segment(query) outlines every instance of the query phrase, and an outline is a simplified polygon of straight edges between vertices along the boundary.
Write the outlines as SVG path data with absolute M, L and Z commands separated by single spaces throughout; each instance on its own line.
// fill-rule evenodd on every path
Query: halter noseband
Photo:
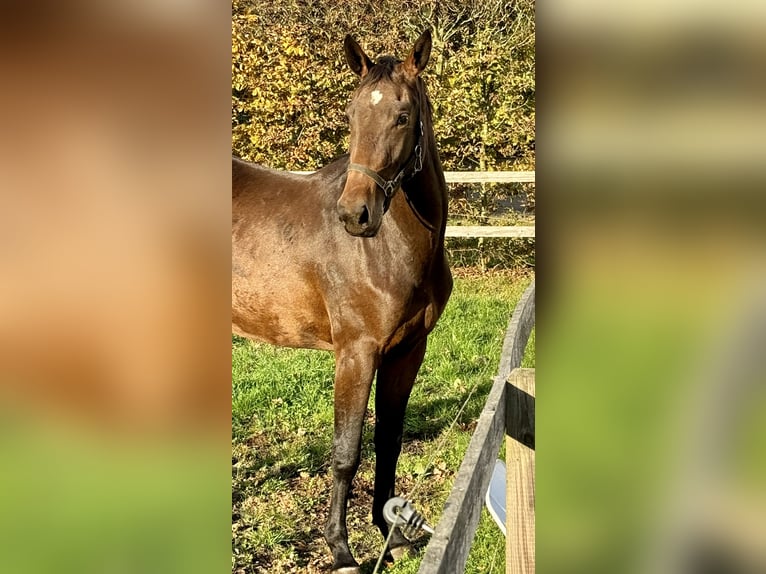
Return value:
M 404 166 L 393 179 L 387 181 L 377 172 L 363 165 L 354 163 L 350 163 L 348 167 L 348 171 L 357 171 L 371 178 L 382 190 L 385 196 L 383 212 L 386 213 L 390 205 L 391 200 L 404 180 L 408 168 L 412 165 L 412 171 L 408 178 L 411 178 L 423 168 L 422 143 L 424 132 L 423 123 L 420 119 L 420 133 L 412 154 Z M 412 206 L 411 200 L 407 197 L 408 203 Z

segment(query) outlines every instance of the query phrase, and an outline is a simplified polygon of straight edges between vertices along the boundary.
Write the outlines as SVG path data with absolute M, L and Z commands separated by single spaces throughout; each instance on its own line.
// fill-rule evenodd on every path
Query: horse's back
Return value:
M 310 185 L 311 178 L 304 175 L 271 169 L 257 164 L 247 162 L 232 156 L 232 199 L 235 200 L 244 196 L 257 194 L 262 197 L 277 193 L 281 194 L 293 190 L 297 194 L 304 188 Z

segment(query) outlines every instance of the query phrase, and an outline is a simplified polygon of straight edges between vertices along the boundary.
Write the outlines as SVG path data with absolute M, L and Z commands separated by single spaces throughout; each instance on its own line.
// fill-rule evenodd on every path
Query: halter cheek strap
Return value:
M 410 158 L 403 167 L 392 180 L 386 180 L 377 172 L 363 165 L 354 163 L 350 163 L 348 167 L 348 171 L 357 171 L 369 177 L 381 188 L 384 193 L 385 198 L 384 203 L 384 213 L 388 210 L 391 200 L 403 182 L 407 169 L 412 167 L 412 172 L 409 176 L 410 179 L 421 170 L 423 165 L 422 148 L 422 143 L 424 131 L 422 120 L 419 122 L 420 128 L 420 133 L 412 154 Z M 407 197 L 408 202 L 412 208 L 411 200 Z
M 394 194 L 404 177 L 404 169 L 401 170 L 393 180 L 386 181 L 378 173 L 363 165 L 354 163 L 349 163 L 348 170 L 356 171 L 364 174 L 374 180 L 379 187 L 383 190 L 387 199 L 390 199 Z
M 385 214 L 390 206 L 391 200 L 403 182 L 408 167 L 412 164 L 412 172 L 409 177 L 410 178 L 422 170 L 423 164 L 422 150 L 423 128 L 422 120 L 420 123 L 420 137 L 414 149 L 411 157 L 405 165 L 393 179 L 388 181 L 381 177 L 379 173 L 363 165 L 354 163 L 350 163 L 348 167 L 348 171 L 357 171 L 371 178 L 384 191 L 384 198 L 383 213 Z M 413 212 L 422 225 L 431 232 L 434 233 L 438 230 L 422 216 L 413 203 L 406 191 L 402 188 L 405 199 Z

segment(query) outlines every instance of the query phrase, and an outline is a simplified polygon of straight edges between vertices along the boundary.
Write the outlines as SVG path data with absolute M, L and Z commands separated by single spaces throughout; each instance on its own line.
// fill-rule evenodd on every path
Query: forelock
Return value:
M 393 81 L 398 80 L 396 66 L 402 62 L 391 56 L 381 56 L 368 72 L 363 79 L 359 87 L 368 86 L 373 86 L 384 80 Z
M 356 95 L 365 90 L 374 90 L 379 83 L 384 82 L 390 82 L 395 85 L 404 86 L 405 90 L 409 92 L 416 106 L 419 105 L 419 101 L 421 97 L 419 93 L 419 88 L 421 81 L 419 77 L 415 83 L 407 81 L 405 73 L 397 66 L 403 62 L 392 56 L 381 56 L 364 77 L 357 88 Z

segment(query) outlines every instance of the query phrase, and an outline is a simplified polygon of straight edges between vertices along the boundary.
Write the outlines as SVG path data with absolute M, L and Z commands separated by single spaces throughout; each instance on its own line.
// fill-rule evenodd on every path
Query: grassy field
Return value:
M 328 509 L 331 480 L 330 461 L 333 415 L 333 355 L 323 352 L 280 349 L 232 337 L 232 524 L 233 546 L 232 571 L 239 573 L 327 572 L 331 562 L 322 532 Z M 413 391 L 405 422 L 404 442 L 397 475 L 397 488 L 405 497 L 417 487 L 416 506 L 432 525 L 436 525 L 496 371 L 504 332 L 516 302 L 532 279 L 531 272 L 506 272 L 481 275 L 459 274 L 448 307 L 429 340 L 428 352 Z M 354 483 L 348 521 L 351 548 L 366 574 L 372 572 L 383 542 L 378 530 L 370 523 L 374 461 L 372 438 L 374 414 L 369 408 L 363 439 L 362 463 Z M 480 574 L 505 572 L 504 537 L 484 509 L 466 572 Z M 387 573 L 416 573 L 427 538 L 415 542 L 421 553 L 387 568 Z M 475 387 L 474 393 L 450 435 L 442 439 L 463 402 Z M 523 365 L 534 367 L 534 332 Z

